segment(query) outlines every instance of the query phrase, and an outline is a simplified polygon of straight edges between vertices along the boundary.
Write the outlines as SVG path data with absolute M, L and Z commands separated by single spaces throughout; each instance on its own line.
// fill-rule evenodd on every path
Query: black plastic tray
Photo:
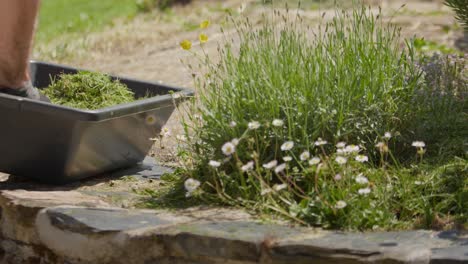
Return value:
M 185 98 L 194 94 L 190 90 L 126 78 L 112 76 L 128 86 L 135 94 L 136 98 L 150 95 L 151 97 L 133 102 L 96 110 L 82 110 L 6 95 L 0 93 L 0 171 L 14 175 L 30 177 L 47 183 L 63 183 L 81 179 L 116 169 L 132 166 L 143 160 L 153 144 L 150 138 L 157 136 L 167 121 L 178 103 Z M 39 62 L 31 62 L 31 78 L 35 86 L 39 88 L 47 87 L 50 83 L 51 78 L 62 73 L 76 73 L 78 69 L 54 64 Z M 173 96 L 173 93 L 180 93 L 182 96 Z

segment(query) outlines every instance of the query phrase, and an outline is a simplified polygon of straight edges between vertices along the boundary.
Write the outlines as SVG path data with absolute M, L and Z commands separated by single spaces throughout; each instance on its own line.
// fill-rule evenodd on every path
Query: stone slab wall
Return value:
M 80 264 L 103 263 L 132 263 L 151 264 L 155 263 L 214 264 L 243 264 L 266 263 L 277 264 L 296 263 L 300 264 L 319 263 L 340 263 L 344 264 L 365 263 L 419 263 L 423 264 L 456 263 L 468 263 L 468 234 L 456 231 L 448 232 L 417 231 L 397 232 L 347 233 L 259 223 L 243 212 L 223 209 L 198 210 L 174 212 L 141 210 L 128 210 L 112 207 L 96 198 L 73 192 L 50 192 L 0 191 L 0 263 Z

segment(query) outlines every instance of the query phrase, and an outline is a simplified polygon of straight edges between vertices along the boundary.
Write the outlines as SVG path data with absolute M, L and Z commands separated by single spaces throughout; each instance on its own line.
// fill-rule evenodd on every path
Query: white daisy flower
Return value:
M 286 188 L 287 188 L 287 184 L 283 183 L 284 184 L 277 184 L 273 186 L 273 189 L 276 191 L 280 191 Z
M 171 132 L 169 128 L 165 127 L 164 126 L 161 130 L 160 135 L 162 137 L 167 137 L 171 135 Z
M 323 140 L 322 138 L 318 138 L 317 142 L 316 140 L 314 144 L 316 146 L 321 146 L 327 144 L 327 141 Z
M 336 148 L 341 149 L 345 148 L 346 147 L 346 143 L 344 142 L 339 142 L 336 144 Z
M 253 130 L 258 129 L 260 127 L 260 123 L 257 121 L 251 121 L 253 122 L 249 122 L 248 125 L 248 129 Z
M 271 192 L 273 190 L 269 188 L 266 188 L 261 190 L 261 195 L 263 196 Z
M 355 158 L 356 161 L 363 163 L 368 161 L 368 157 L 364 155 L 357 155 Z
M 384 134 L 384 138 L 388 140 L 388 138 L 389 140 L 392 136 L 391 132 L 385 132 Z
M 311 165 L 311 166 L 319 164 L 321 160 L 319 160 L 321 159 L 317 157 L 313 157 L 313 158 L 309 160 L 309 165 Z
M 359 146 L 355 145 L 350 145 L 346 146 L 344 150 L 346 154 L 347 153 L 349 154 L 352 153 L 356 153 L 360 151 L 360 150 Z
M 276 127 L 280 127 L 284 125 L 284 121 L 280 119 L 275 119 L 272 121 L 272 125 Z
M 346 154 L 343 148 L 338 148 L 340 149 L 337 149 L 336 153 L 339 155 L 345 155 Z
M 281 150 L 283 151 L 287 151 L 291 150 L 294 146 L 294 142 L 292 141 L 288 141 L 284 143 L 281 146 Z
M 232 155 L 235 151 L 236 147 L 235 146 L 232 142 L 228 142 L 224 144 L 221 149 L 222 149 L 223 154 L 227 156 L 228 156 Z
M 310 157 L 310 152 L 306 151 L 304 151 L 304 152 L 300 154 L 300 160 L 303 161 L 308 160 Z
M 413 143 L 412 141 L 412 146 L 415 147 L 419 148 L 423 148 L 425 147 L 425 143 L 422 141 L 414 141 Z
M 234 121 L 231 121 L 229 125 L 231 127 L 236 127 L 237 125 L 238 124 Z
M 363 174 L 359 174 L 355 179 L 356 182 L 360 184 L 368 184 L 368 182 L 369 182 L 367 177 L 363 176 Z
M 216 168 L 220 167 L 221 163 L 217 161 L 213 160 L 210 160 L 209 163 L 210 166 Z
M 173 93 L 172 96 L 173 99 L 177 99 L 182 97 L 184 95 L 181 93 Z
M 239 144 L 239 139 L 235 138 L 231 140 L 231 143 L 236 146 Z
M 196 113 L 193 117 L 198 120 L 201 121 L 203 121 L 203 117 L 201 115 L 197 114 Z
M 283 161 L 287 162 L 292 161 L 293 158 L 290 156 L 286 156 L 282 158 L 283 160 Z
M 186 196 L 188 197 L 200 186 L 201 182 L 192 178 L 188 178 L 184 183 L 184 186 L 187 192 Z
M 388 152 L 388 146 L 383 142 L 379 142 L 374 146 L 379 149 L 380 152 Z
M 335 160 L 338 164 L 343 165 L 347 163 L 347 158 L 341 156 L 337 156 L 335 159 Z
M 359 189 L 358 192 L 358 193 L 362 195 L 366 195 L 370 193 L 371 191 L 371 189 L 369 188 L 361 188 L 363 189 Z
M 263 167 L 267 169 L 271 169 L 275 168 L 278 162 L 275 160 L 273 160 L 265 164 L 263 164 Z
M 277 174 L 282 172 L 284 171 L 286 167 L 286 163 L 285 163 L 278 165 L 275 169 L 275 173 L 277 173 Z
M 340 200 L 341 201 L 337 201 L 336 205 L 335 203 L 335 208 L 338 209 L 342 209 L 346 207 L 347 205 L 348 204 L 344 201 Z
M 254 163 L 255 162 L 251 161 L 247 163 L 241 167 L 241 170 L 244 172 L 252 170 L 254 166 Z

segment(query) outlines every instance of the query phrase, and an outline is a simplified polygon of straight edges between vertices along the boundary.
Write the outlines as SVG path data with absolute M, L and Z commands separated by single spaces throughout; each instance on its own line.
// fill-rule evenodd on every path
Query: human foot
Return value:
M 26 82 L 22 87 L 16 88 L 12 88 L 0 87 L 0 93 L 3 93 L 11 95 L 23 97 L 35 100 L 37 100 L 45 102 L 50 102 L 49 98 L 48 98 L 44 95 L 38 89 L 33 86 L 31 82 Z

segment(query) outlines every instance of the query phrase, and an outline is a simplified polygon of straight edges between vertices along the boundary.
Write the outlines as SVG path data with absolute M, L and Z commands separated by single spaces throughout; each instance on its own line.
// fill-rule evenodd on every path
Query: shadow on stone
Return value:
M 385 243 L 380 243 L 379 246 L 386 247 L 394 247 L 398 246 L 398 243 L 394 242 L 383 242 Z
M 452 231 L 445 231 L 441 232 L 438 234 L 438 238 L 445 239 L 454 240 L 458 240 L 460 233 L 459 231 L 454 231 L 450 230 Z
M 115 171 L 113 171 L 75 182 L 62 185 L 52 185 L 38 182 L 28 178 L 14 175 L 7 176 L 6 174 L 2 177 L 3 181 L 0 181 L 0 190 L 15 190 L 20 189 L 38 191 L 68 191 L 76 189 L 83 186 L 91 186 L 119 179 L 125 176 L 132 176 L 139 180 L 148 179 L 158 180 L 163 174 L 173 172 L 172 168 L 160 166 L 152 157 L 146 157 L 144 161 L 135 166 Z
M 450 240 L 451 241 L 459 245 L 464 246 L 468 246 L 468 232 L 466 231 L 451 230 L 449 231 L 443 231 L 437 234 L 437 238 Z

